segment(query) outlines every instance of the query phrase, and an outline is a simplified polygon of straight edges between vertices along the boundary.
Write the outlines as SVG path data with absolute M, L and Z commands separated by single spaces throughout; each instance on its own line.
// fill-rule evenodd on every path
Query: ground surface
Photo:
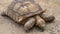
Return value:
M 42 32 L 36 28 L 34 28 L 31 32 L 27 33 L 22 29 L 24 29 L 23 26 L 21 26 L 16 23 L 10 19 L 6 17 L 4 17 L 0 15 L 0 34 L 60 34 L 60 0 L 41 0 L 40 3 L 41 7 L 44 9 L 49 9 L 47 10 L 53 13 L 54 13 L 55 18 L 56 18 L 54 22 L 52 23 L 48 23 L 45 28 L 45 30 L 46 31 Z M 7 6 L 11 3 L 12 0 L 0 0 L 0 13 L 4 10 L 5 10 Z

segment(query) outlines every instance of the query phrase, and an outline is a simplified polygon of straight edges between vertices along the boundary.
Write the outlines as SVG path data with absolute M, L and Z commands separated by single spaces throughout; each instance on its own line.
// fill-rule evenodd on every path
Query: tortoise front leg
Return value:
M 36 18 L 36 26 L 38 26 L 40 28 L 44 29 L 45 25 L 45 21 L 38 15 L 34 17 Z
M 27 31 L 33 27 L 35 23 L 35 18 L 29 18 L 29 20 L 25 23 L 24 27 L 25 31 Z

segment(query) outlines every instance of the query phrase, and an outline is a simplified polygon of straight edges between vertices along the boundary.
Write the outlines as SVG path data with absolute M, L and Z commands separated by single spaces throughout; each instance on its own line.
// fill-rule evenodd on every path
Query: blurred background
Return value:
M 0 34 L 60 34 L 60 0 L 35 0 L 37 4 L 38 2 L 39 4 L 42 8 L 43 10 L 47 9 L 50 13 L 53 13 L 56 19 L 51 23 L 46 24 L 46 25 L 45 29 L 42 33 L 41 30 L 37 29 L 39 28 L 34 27 L 31 32 L 27 33 L 25 32 L 23 26 L 21 26 L 16 23 L 10 19 L 6 17 L 4 17 L 0 15 L 0 29 Z M 7 6 L 13 1 L 15 0 L 0 0 L 0 14 L 1 14 L 2 11 L 6 10 Z

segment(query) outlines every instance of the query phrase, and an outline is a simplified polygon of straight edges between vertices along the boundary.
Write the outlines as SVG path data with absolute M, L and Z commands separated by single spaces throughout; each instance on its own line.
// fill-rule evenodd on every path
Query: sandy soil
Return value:
M 54 22 L 46 24 L 46 25 L 45 29 L 42 33 L 41 30 L 37 29 L 39 28 L 34 27 L 33 30 L 28 33 L 25 32 L 23 26 L 21 26 L 16 23 L 10 19 L 6 17 L 4 17 L 0 15 L 0 29 L 0 34 L 60 34 L 60 0 L 39 0 L 40 2 L 40 4 L 44 11 L 44 9 L 48 9 L 48 10 L 50 13 L 54 13 L 55 18 L 56 18 Z M 6 7 L 14 0 L 0 0 L 0 14 L 1 14 L 2 11 L 6 9 Z

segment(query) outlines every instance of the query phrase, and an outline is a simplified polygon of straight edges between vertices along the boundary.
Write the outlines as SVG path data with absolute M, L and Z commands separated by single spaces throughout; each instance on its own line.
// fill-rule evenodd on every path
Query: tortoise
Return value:
M 34 25 L 38 26 L 40 28 L 44 29 L 46 21 L 51 21 L 55 19 L 56 18 L 52 15 L 48 16 L 45 14 L 43 14 L 47 11 L 43 10 L 42 9 L 42 8 L 32 0 L 15 0 L 12 2 L 11 3 L 7 8 L 7 10 L 2 12 L 1 15 L 5 15 L 9 17 L 15 21 L 16 22 L 20 24 L 24 25 L 25 32 L 26 31 L 27 31 L 31 29 Z M 49 15 L 49 14 L 48 13 L 48 15 Z M 47 17 L 46 18 L 46 16 L 47 16 Z M 52 16 L 52 17 L 51 18 L 51 16 Z

